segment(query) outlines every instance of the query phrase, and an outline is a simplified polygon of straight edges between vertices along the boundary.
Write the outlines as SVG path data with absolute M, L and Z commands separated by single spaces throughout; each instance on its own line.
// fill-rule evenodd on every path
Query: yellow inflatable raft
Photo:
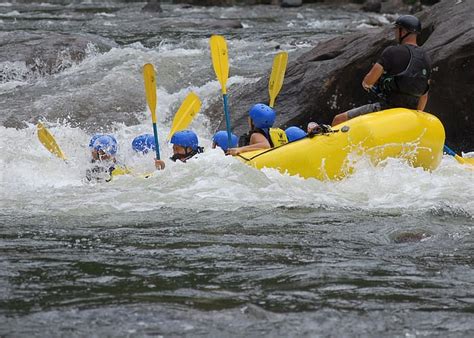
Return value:
M 332 131 L 302 139 L 276 148 L 241 153 L 238 157 L 247 164 L 259 169 L 264 168 L 275 168 L 281 172 L 308 178 L 312 177 L 322 180 L 343 178 L 352 172 L 354 163 L 360 156 L 365 155 L 375 164 L 389 157 L 406 159 L 413 167 L 422 167 L 427 170 L 434 170 L 439 164 L 442 158 L 445 133 L 442 123 L 433 115 L 419 111 L 400 108 L 396 108 L 360 116 L 334 127 Z

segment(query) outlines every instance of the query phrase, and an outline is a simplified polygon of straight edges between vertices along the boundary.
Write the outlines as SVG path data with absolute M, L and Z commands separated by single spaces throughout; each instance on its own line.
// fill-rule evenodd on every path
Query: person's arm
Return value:
M 420 97 L 418 101 L 417 110 L 424 111 L 425 108 L 428 100 L 428 92 L 426 93 Z
M 374 65 L 364 78 L 362 83 L 362 87 L 367 91 L 369 91 L 372 87 L 379 79 L 382 75 L 384 71 L 384 70 L 383 66 L 378 63 L 375 63 Z
M 348 120 L 348 116 L 347 112 L 343 112 L 343 113 L 338 114 L 334 117 L 332 122 L 331 125 L 333 127 Z
M 250 145 L 236 148 L 229 148 L 226 153 L 230 155 L 237 155 L 241 153 L 256 150 L 272 148 L 269 142 L 264 135 L 263 135 L 259 133 L 253 133 L 251 136 L 250 141 Z

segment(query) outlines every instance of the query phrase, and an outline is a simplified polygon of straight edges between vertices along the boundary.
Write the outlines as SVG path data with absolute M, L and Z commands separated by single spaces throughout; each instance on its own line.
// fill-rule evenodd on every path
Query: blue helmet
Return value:
M 109 135 L 101 135 L 95 139 L 92 146 L 92 149 L 96 151 L 102 151 L 107 154 L 110 155 L 115 155 L 117 151 L 117 142 L 115 138 L 113 136 Z
M 137 152 L 140 152 L 144 154 L 148 152 L 150 150 L 155 151 L 155 140 L 154 135 L 150 134 L 143 134 L 134 138 L 132 142 L 132 149 Z
M 295 126 L 291 126 L 286 129 L 285 132 L 289 142 L 292 142 L 300 139 L 305 137 L 307 135 L 305 131 L 300 128 Z
M 170 141 L 172 144 L 184 147 L 190 147 L 194 150 L 198 150 L 198 139 L 197 134 L 190 130 L 183 130 L 175 133 L 172 137 Z
M 92 150 L 94 146 L 94 143 L 99 137 L 104 136 L 109 136 L 117 145 L 117 141 L 114 136 L 110 135 L 100 134 L 95 134 L 90 140 L 89 144 L 89 148 Z
M 232 145 L 228 146 L 228 136 L 227 131 L 218 131 L 213 137 L 213 139 L 212 139 L 214 143 L 225 151 L 229 148 L 233 148 L 237 146 L 238 144 L 238 138 L 235 134 L 231 133 L 231 144 Z
M 259 103 L 254 105 L 249 111 L 249 115 L 252 120 L 255 127 L 260 128 L 268 128 L 272 127 L 275 121 L 276 117 L 275 111 L 270 107 L 264 104 Z
M 104 135 L 102 134 L 95 134 L 90 140 L 89 145 L 89 147 L 92 151 L 94 144 L 94 142 L 100 137 Z

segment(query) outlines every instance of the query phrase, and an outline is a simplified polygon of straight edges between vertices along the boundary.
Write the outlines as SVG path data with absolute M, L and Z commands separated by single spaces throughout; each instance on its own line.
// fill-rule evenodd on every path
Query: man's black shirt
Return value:
M 409 63 L 410 59 L 410 51 L 406 46 L 402 45 L 395 46 L 390 46 L 385 49 L 382 53 L 380 57 L 377 62 L 382 66 L 387 75 L 396 75 L 404 71 L 407 67 Z

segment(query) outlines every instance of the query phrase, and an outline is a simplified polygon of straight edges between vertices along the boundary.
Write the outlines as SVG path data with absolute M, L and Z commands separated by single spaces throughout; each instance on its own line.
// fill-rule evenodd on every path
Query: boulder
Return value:
M 298 7 L 302 6 L 302 0 L 281 0 L 280 5 L 282 7 Z
M 380 13 L 382 5 L 382 0 L 367 0 L 363 5 L 361 8 L 363 10 L 369 12 L 373 12 Z
M 446 144 L 468 151 L 474 150 L 474 1 L 464 0 L 445 0 L 419 14 L 419 18 L 425 23 L 421 39 L 433 62 L 434 71 L 427 109 L 440 118 L 446 128 Z
M 383 29 L 373 29 L 369 31 L 342 35 L 322 42 L 295 60 L 289 62 L 284 83 L 275 105 L 278 114 L 276 125 L 284 127 L 291 125 L 305 126 L 310 120 L 330 124 L 334 115 L 377 99 L 364 91 L 361 86 L 362 79 L 377 59 L 384 48 L 395 43 L 391 26 Z M 474 28 L 474 1 L 460 0 L 445 0 L 418 14 L 423 23 L 423 31 L 419 42 L 431 57 L 433 66 L 432 82 L 426 111 L 430 112 L 439 117 L 445 126 L 447 137 L 447 144 L 467 150 L 474 150 Z M 256 102 L 269 102 L 268 91 L 268 77 L 271 70 L 267 70 L 259 81 L 250 85 L 233 86 L 229 90 L 229 102 L 234 132 L 241 134 L 247 130 L 247 110 Z M 209 106 L 208 113 L 215 116 L 222 116 L 221 101 Z M 220 130 L 226 125 L 221 119 Z
M 174 4 L 188 4 L 196 6 L 223 6 L 246 5 L 262 5 L 277 4 L 280 2 L 275 2 L 275 0 L 172 0 Z M 292 0 L 295 1 L 297 0 Z
M 84 59 L 88 51 L 96 50 L 98 52 L 104 52 L 109 50 L 116 45 L 113 41 L 91 34 L 65 34 L 50 32 L 46 34 L 39 32 L 16 31 L 14 32 L 0 32 L 0 44 L 2 48 L 0 51 L 0 80 L 1 82 L 29 76 L 51 74 L 59 72 Z
M 405 4 L 406 3 L 402 0 L 386 0 L 381 2 L 381 7 L 380 12 L 385 13 L 391 13 L 391 14 L 404 12 L 408 12 L 409 10 L 409 6 Z
M 142 8 L 142 11 L 151 12 L 161 13 L 162 11 L 161 4 L 160 6 L 160 1 L 156 0 L 148 0 L 146 5 Z
M 35 32 L 15 31 L 13 32 L 0 32 L 0 76 L 0 83 L 22 81 L 60 72 L 84 59 L 88 53 L 107 51 L 116 46 L 115 42 L 106 39 L 95 35 L 87 34 L 65 34 L 50 32 Z M 33 98 L 42 95 L 38 92 L 31 93 L 26 85 L 23 89 L 22 101 L 12 99 L 8 90 L 1 93 L 0 98 L 9 109 L 11 115 L 0 114 L 0 123 L 6 127 L 19 128 L 26 126 L 23 121 L 36 122 L 38 116 L 44 114 L 44 107 L 35 107 Z M 69 103 L 63 105 L 68 108 Z

